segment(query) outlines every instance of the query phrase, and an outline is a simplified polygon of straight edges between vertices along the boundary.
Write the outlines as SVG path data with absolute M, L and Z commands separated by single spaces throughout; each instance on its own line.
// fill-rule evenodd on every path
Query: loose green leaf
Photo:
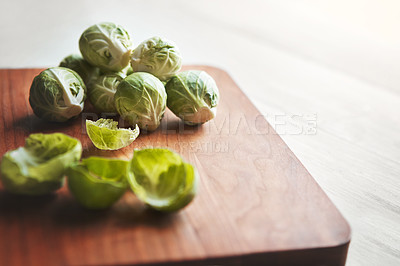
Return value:
M 25 146 L 8 152 L 4 155 L 1 164 L 1 177 L 4 187 L 11 192 L 19 194 L 36 195 L 46 194 L 58 189 L 63 185 L 63 179 L 66 169 L 75 162 L 79 161 L 82 151 L 82 147 L 80 141 L 76 139 L 60 133 L 55 133 L 51 134 L 32 134 L 26 139 Z
M 191 202 L 197 192 L 198 174 L 196 170 L 192 165 L 185 163 L 179 155 L 167 149 L 157 149 L 144 149 L 135 151 L 130 166 L 130 175 L 128 175 L 128 180 L 131 188 L 138 198 L 153 208 L 157 210 L 168 212 L 176 211 L 184 207 Z
M 117 150 L 121 148 L 125 147 L 131 144 L 138 136 L 140 131 L 137 125 L 134 130 L 122 128 L 118 128 L 118 122 L 111 119 L 104 119 L 102 118 L 96 121 L 86 120 L 86 130 L 90 139 L 97 148 L 104 150 Z
M 102 209 L 110 207 L 113 204 L 124 194 L 128 186 L 127 178 L 129 162 L 124 160 L 108 158 L 94 157 L 90 157 L 75 165 L 74 165 L 67 170 L 68 184 L 69 189 L 81 205 L 90 209 Z

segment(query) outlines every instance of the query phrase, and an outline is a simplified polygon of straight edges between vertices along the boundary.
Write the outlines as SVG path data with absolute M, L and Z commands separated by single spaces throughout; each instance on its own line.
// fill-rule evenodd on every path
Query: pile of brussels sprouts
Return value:
M 63 59 L 59 67 L 49 68 L 38 75 L 34 80 L 31 87 L 29 100 L 35 115 L 50 121 L 62 122 L 77 116 L 83 109 L 86 96 L 98 112 L 105 113 L 117 113 L 132 126 L 138 125 L 141 130 L 153 131 L 158 127 L 167 107 L 187 124 L 191 125 L 202 124 L 214 118 L 219 99 L 219 91 L 213 78 L 204 71 L 191 70 L 181 72 L 182 58 L 178 48 L 173 42 L 159 37 L 154 37 L 144 41 L 134 48 L 129 34 L 124 28 L 113 23 L 100 23 L 90 27 L 84 31 L 79 40 L 79 47 L 82 55 L 71 55 Z
M 80 37 L 79 44 L 81 55 L 70 55 L 63 59 L 59 67 L 48 68 L 35 77 L 30 88 L 29 102 L 35 114 L 42 119 L 55 122 L 64 122 L 78 116 L 83 110 L 87 98 L 99 113 L 118 113 L 129 125 L 138 126 L 142 130 L 152 131 L 158 128 L 167 107 L 187 124 L 192 125 L 202 124 L 214 118 L 219 99 L 219 92 L 215 82 L 210 75 L 203 71 L 192 70 L 180 72 L 182 60 L 179 50 L 173 42 L 159 37 L 154 37 L 144 41 L 134 48 L 128 32 L 122 27 L 113 23 L 99 23 L 86 29 Z M 25 146 L 8 152 L 3 157 L 1 164 L 1 179 L 4 186 L 8 191 L 18 194 L 39 195 L 50 193 L 60 188 L 67 175 L 69 190 L 84 207 L 95 209 L 102 209 L 110 206 L 121 197 L 129 185 L 139 199 L 155 209 L 163 211 L 174 211 L 184 207 L 193 199 L 197 189 L 198 175 L 195 167 L 187 163 L 176 153 L 168 149 L 154 148 L 135 150 L 131 160 L 127 161 L 114 158 L 91 157 L 81 160 L 82 147 L 80 141 L 61 133 L 52 134 L 31 134 L 26 140 Z M 104 131 L 113 144 L 105 143 L 95 146 L 113 150 L 115 146 L 123 147 L 114 140 L 123 136 L 130 141 L 118 139 L 119 142 L 129 144 L 139 135 L 139 128 L 132 131 L 121 131 L 114 136 L 110 136 L 116 130 L 116 122 L 105 120 L 100 120 L 87 124 L 93 128 L 89 137 L 105 142 Z M 102 131 L 95 127 L 107 125 Z M 102 136 L 98 139 L 97 132 Z

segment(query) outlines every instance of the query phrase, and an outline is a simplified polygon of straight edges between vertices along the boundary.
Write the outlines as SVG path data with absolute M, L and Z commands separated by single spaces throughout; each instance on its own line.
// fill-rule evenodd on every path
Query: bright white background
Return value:
M 101 21 L 111 21 L 126 26 L 136 44 L 151 36 L 160 35 L 175 41 L 181 49 L 185 64 L 207 64 L 226 69 L 230 74 L 276 129 L 337 206 L 352 226 L 353 234 L 347 265 L 400 265 L 400 28 L 400 2 L 395 0 L 351 0 L 321 1 L 314 0 L 252 1 L 177 1 L 131 1 L 75 1 L 27 1 L 16 0 L 0 2 L 0 68 L 40 67 L 55 66 L 64 56 L 78 51 L 78 40 L 84 28 Z M 291 115 L 299 116 L 316 115 L 317 133 L 309 136 L 303 132 L 293 133 L 292 127 L 301 129 L 302 121 L 296 121 Z

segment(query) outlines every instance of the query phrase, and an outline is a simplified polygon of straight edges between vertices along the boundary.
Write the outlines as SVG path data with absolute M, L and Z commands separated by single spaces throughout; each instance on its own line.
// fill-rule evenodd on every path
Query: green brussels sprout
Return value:
M 68 185 L 70 191 L 81 205 L 89 209 L 103 209 L 109 207 L 119 199 L 127 189 L 128 185 L 126 177 L 128 173 L 129 162 L 119 159 L 95 157 L 90 157 L 85 159 L 84 159 L 79 163 L 70 167 L 67 171 Z
M 80 141 L 61 133 L 54 133 L 52 134 L 32 134 L 26 139 L 24 147 L 20 147 L 4 154 L 1 164 L 1 178 L 4 188 L 13 193 L 31 195 L 40 195 L 50 193 L 62 187 L 64 180 L 64 175 L 67 168 L 72 164 L 80 160 L 82 149 Z
M 212 77 L 203 71 L 191 70 L 179 73 L 168 81 L 166 85 L 167 99 L 167 106 L 174 114 L 183 120 L 186 124 L 191 125 L 202 124 L 214 118 L 216 114 L 216 110 L 219 100 L 219 91 L 215 82 Z
M 138 123 L 140 129 L 152 131 L 158 127 L 166 109 L 166 94 L 165 89 L 161 81 L 151 74 L 143 72 L 135 72 L 124 79 L 118 86 L 114 97 L 116 109 L 123 119 L 133 126 Z
M 98 67 L 104 71 L 109 71 L 118 72 L 128 66 L 130 59 L 132 44 L 128 32 L 121 26 L 108 22 L 103 22 L 92 26 L 85 30 L 81 36 L 79 42 L 79 47 L 83 57 L 87 61 L 92 65 Z
M 167 149 L 154 148 L 135 150 L 130 165 L 130 173 L 128 176 L 128 181 L 132 190 L 140 200 L 144 202 L 156 210 L 168 212 L 176 211 L 184 207 L 192 201 L 197 191 L 198 181 L 199 177 L 197 171 L 194 166 L 184 162 L 178 154 Z
M 158 37 L 153 37 L 141 43 L 133 52 L 131 56 L 131 65 L 134 73 L 139 71 L 151 73 L 157 77 L 162 81 L 167 80 L 177 73 L 180 69 L 182 64 L 182 59 L 180 53 L 178 49 L 174 43 L 168 40 Z
M 53 67 L 45 70 L 35 77 L 30 88 L 29 102 L 35 114 L 39 117 L 49 121 L 59 122 L 63 122 L 79 115 L 82 111 L 84 107 L 84 103 L 86 96 L 86 87 L 80 76 L 74 71 L 70 69 L 62 67 Z
M 123 72 L 119 72 L 117 73 L 113 73 L 105 74 L 99 77 L 91 82 L 88 87 L 88 97 L 93 106 L 99 111 L 102 112 L 116 113 L 116 110 L 114 102 L 114 96 L 116 91 L 119 84 L 126 76 Z
M 60 63 L 59 66 L 71 69 L 78 73 L 86 85 L 87 85 L 91 82 L 89 81 L 96 79 L 100 74 L 100 69 L 91 65 L 84 59 L 79 55 L 75 54 L 71 54 L 63 59 Z

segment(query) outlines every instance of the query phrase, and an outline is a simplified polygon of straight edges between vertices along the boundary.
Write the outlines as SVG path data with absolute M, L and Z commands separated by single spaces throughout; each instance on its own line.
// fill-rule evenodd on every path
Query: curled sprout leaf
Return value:
M 197 171 L 192 165 L 185 163 L 179 155 L 167 149 L 154 148 L 156 149 L 148 149 L 136 150 L 131 161 L 130 170 L 128 177 L 128 181 L 133 191 L 139 199 L 146 203 L 154 209 L 167 212 L 176 211 L 184 207 L 191 202 L 197 192 L 198 180 L 198 175 Z
M 72 166 L 67 170 L 68 184 L 69 189 L 81 205 L 90 209 L 103 209 L 109 207 L 119 199 L 125 192 L 128 186 L 127 178 L 129 162 L 124 160 L 110 158 L 92 157 L 84 159 L 79 163 Z
M 32 134 L 27 138 L 24 146 L 8 152 L 4 155 L 1 164 L 1 177 L 4 187 L 11 192 L 19 194 L 34 195 L 46 194 L 58 189 L 63 185 L 63 179 L 66 169 L 72 164 L 80 160 L 82 149 L 80 141 L 76 139 L 60 133 L 54 133 L 52 134 Z
M 59 66 L 71 69 L 78 73 L 86 85 L 88 85 L 91 81 L 96 79 L 99 77 L 100 73 L 100 69 L 89 64 L 86 60 L 82 58 L 82 56 L 75 54 L 71 54 L 63 59 L 60 63 Z
M 124 119 L 131 125 L 138 124 L 141 129 L 147 130 L 151 131 L 157 129 L 164 114 L 165 113 L 167 96 L 162 82 L 154 76 L 148 73 L 142 72 L 136 72 L 126 77 L 119 85 L 114 97 L 116 109 L 123 119 Z
M 90 83 L 88 87 L 88 96 L 90 101 L 96 109 L 101 112 L 115 113 L 117 112 L 115 107 L 114 98 L 115 93 L 119 84 L 126 76 L 124 73 L 118 72 L 120 73 L 113 73 L 105 74 L 99 77 L 95 80 Z
M 192 125 L 204 123 L 214 118 L 216 114 L 216 110 L 219 100 L 219 90 L 213 78 L 204 71 L 191 70 L 179 73 L 169 80 L 166 86 L 167 98 L 167 106 L 175 115 L 179 117 L 187 124 Z
M 37 76 L 33 80 L 30 90 L 29 101 L 34 113 L 39 117 L 49 121 L 62 122 L 66 121 L 78 115 L 82 112 L 84 105 L 84 101 L 86 97 L 86 87 L 80 76 L 74 71 L 70 69 L 62 67 L 53 67 L 43 71 Z
M 105 150 L 117 150 L 121 148 L 125 147 L 131 144 L 138 136 L 140 131 L 138 126 L 136 125 L 135 129 L 118 128 L 118 122 L 111 119 L 104 119 L 102 118 L 96 121 L 86 120 L 86 130 L 89 137 L 93 143 L 98 149 Z
M 127 65 L 129 66 L 125 68 L 121 71 L 126 74 L 127 77 L 129 75 L 135 72 L 133 70 L 131 66 L 131 65 Z
M 174 75 L 180 70 L 182 63 L 182 59 L 179 50 L 175 44 L 171 41 L 158 37 L 153 37 L 147 40 L 146 40 L 139 45 L 133 52 L 131 56 L 131 64 L 133 72 L 147 72 L 152 74 L 159 78 L 162 82 L 163 81 L 167 80 Z
M 108 22 L 102 22 L 104 23 L 95 24 L 84 31 L 79 41 L 79 47 L 83 57 L 92 65 L 98 67 L 104 71 L 111 71 L 118 72 L 128 66 L 132 48 L 132 44 L 128 32 L 121 26 Z

